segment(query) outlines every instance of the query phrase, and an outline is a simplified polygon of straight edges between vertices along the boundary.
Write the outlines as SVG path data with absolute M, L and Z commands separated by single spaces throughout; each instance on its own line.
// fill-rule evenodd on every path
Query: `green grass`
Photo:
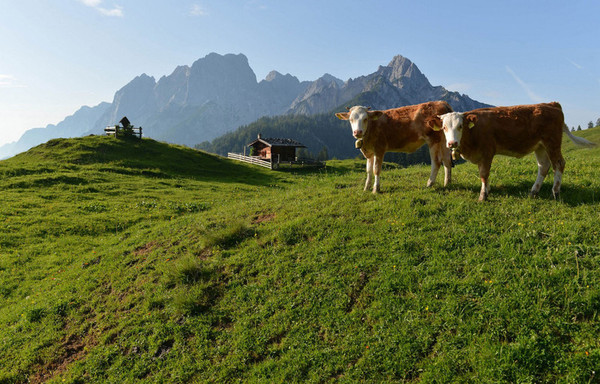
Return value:
M 600 381 L 600 223 L 600 149 L 577 149 L 565 140 L 564 153 L 567 163 L 560 202 L 552 200 L 550 175 L 536 200 L 527 197 L 537 171 L 533 155 L 520 159 L 497 157 L 492 165 L 490 201 L 478 203 L 480 185 L 475 165 L 465 163 L 454 168 L 452 186 L 425 188 L 430 167 L 416 166 L 403 169 L 387 164 L 382 175 L 382 194 L 363 193 L 364 161 L 329 161 L 325 170 L 272 172 L 185 148 L 147 140 L 120 140 L 104 137 L 53 140 L 0 164 L 0 383 L 209 382 L 272 382 L 541 383 L 545 382 L 584 383 Z M 600 143 L 600 128 L 577 133 Z

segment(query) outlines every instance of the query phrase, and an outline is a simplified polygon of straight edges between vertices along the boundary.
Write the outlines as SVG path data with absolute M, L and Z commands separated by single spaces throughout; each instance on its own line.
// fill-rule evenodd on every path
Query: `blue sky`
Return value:
M 568 126 L 586 126 L 600 118 L 600 4 L 597 0 L 545 1 L 458 1 L 246 0 L 149 1 L 145 0 L 0 0 L 0 144 L 17 140 L 25 130 L 57 123 L 83 105 L 93 106 L 103 101 L 111 101 L 116 91 L 142 72 L 158 78 L 171 73 L 177 65 L 188 65 L 212 52 L 245 54 L 259 81 L 272 70 L 291 74 L 302 80 L 315 80 L 326 72 L 344 80 L 375 72 L 380 65 L 387 65 L 395 55 L 401 54 L 414 62 L 433 84 L 464 93 L 477 100 L 496 105 L 510 105 L 557 101 L 562 104 Z

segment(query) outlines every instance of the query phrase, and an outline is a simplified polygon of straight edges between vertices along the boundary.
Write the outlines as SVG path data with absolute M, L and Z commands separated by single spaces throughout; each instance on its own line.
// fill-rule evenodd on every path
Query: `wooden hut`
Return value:
M 296 148 L 306 148 L 306 146 L 292 139 L 282 138 L 262 138 L 261 134 L 258 134 L 258 138 L 246 146 L 253 148 L 251 152 L 254 156 L 258 156 L 262 159 L 278 162 L 292 162 L 296 161 Z

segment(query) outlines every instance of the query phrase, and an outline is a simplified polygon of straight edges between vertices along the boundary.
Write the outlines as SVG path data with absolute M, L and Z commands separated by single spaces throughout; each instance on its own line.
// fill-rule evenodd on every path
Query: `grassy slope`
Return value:
M 526 198 L 537 172 L 533 155 L 522 159 L 496 158 L 492 170 L 490 202 L 478 203 L 479 182 L 475 165 L 463 164 L 454 168 L 454 184 L 449 188 L 425 188 L 428 166 L 384 170 L 381 196 L 362 192 L 364 162 L 330 161 L 326 170 L 314 172 L 275 172 L 254 168 L 188 149 L 145 140 L 128 142 L 102 137 L 54 140 L 0 164 L 0 382 L 199 382 L 247 381 L 252 382 L 387 382 L 593 382 L 600 363 L 598 314 L 600 310 L 600 254 L 598 220 L 600 212 L 600 149 L 582 150 L 565 141 L 566 168 L 561 202 L 551 200 L 550 176 L 536 200 Z M 600 128 L 576 133 L 600 143 Z

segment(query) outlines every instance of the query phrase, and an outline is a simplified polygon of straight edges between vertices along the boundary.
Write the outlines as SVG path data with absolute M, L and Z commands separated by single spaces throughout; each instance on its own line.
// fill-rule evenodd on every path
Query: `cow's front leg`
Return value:
M 375 194 L 379 192 L 380 192 L 380 174 L 382 166 L 383 158 L 383 154 L 381 155 L 375 155 L 374 158 L 373 170 L 374 176 L 373 193 Z
M 365 191 L 369 190 L 371 182 L 371 178 L 373 173 L 373 155 L 369 156 L 371 157 L 367 157 L 366 169 L 367 175 L 364 190 Z
M 445 172 L 444 187 L 448 186 L 451 182 L 451 174 L 453 166 L 453 164 L 450 150 L 444 146 L 442 146 L 442 160 L 445 170 Z
M 489 175 L 491 167 L 491 159 L 485 160 L 479 163 L 479 173 L 482 184 L 479 199 L 479 201 L 486 201 L 490 191 L 489 180 Z

